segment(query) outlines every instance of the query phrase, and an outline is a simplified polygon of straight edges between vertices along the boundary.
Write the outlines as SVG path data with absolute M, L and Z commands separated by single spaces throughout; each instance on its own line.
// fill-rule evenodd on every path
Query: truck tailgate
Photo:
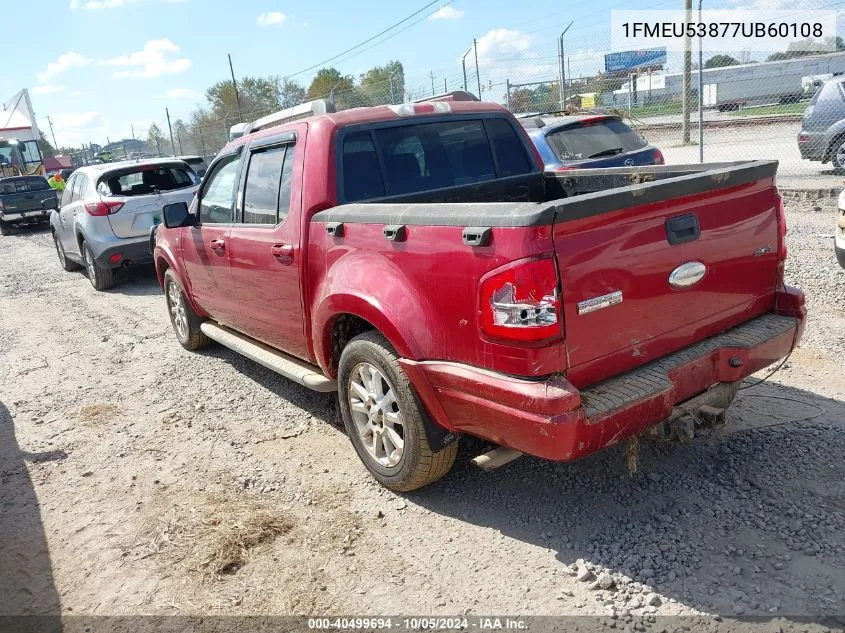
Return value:
M 578 385 L 590 384 L 652 360 L 770 311 L 779 277 L 777 199 L 773 175 L 731 185 L 710 174 L 681 178 L 679 183 L 652 183 L 631 186 L 627 193 L 633 204 L 604 212 L 567 215 L 564 204 L 556 217 L 553 240 L 562 288 L 565 335 L 571 381 Z M 654 185 L 664 188 L 666 194 L 662 199 Z M 709 187 L 694 178 L 708 178 Z

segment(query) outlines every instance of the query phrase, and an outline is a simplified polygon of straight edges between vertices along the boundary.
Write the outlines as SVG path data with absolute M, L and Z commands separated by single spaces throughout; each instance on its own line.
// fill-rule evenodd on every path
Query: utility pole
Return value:
M 198 125 L 198 131 L 200 140 L 201 148 L 201 154 L 204 158 L 206 154 L 204 140 L 202 133 L 202 127 Z
M 432 96 L 436 95 L 435 94 L 434 79 L 433 71 L 430 71 L 431 85 Z
M 52 121 L 49 115 L 45 118 L 47 118 L 50 129 L 53 142 L 54 149 L 58 150 L 58 145 L 57 145 L 54 133 Z
M 395 74 L 395 70 L 394 72 L 389 73 L 388 80 L 389 84 L 390 98 L 390 103 L 393 104 L 395 103 L 394 91 L 393 82 L 393 75 Z
M 560 110 L 565 110 L 566 99 L 567 97 L 565 88 L 566 74 L 564 64 L 565 64 L 564 47 L 564 36 L 573 24 L 572 20 L 561 33 L 559 37 L 560 69 L 559 73 L 560 79 Z
M 690 23 L 692 18 L 692 0 L 685 0 L 685 24 L 684 47 L 683 80 L 682 111 L 682 142 L 687 145 L 690 141 L 690 110 L 691 76 L 691 40 L 686 25 Z
M 444 78 L 444 93 L 447 93 L 448 91 L 447 85 L 447 81 L 445 77 Z
M 507 77 L 506 82 L 506 106 L 509 111 L 510 111 L 510 90 L 511 86 L 508 78 Z
M 172 149 L 172 155 L 174 156 L 176 155 L 175 150 L 175 145 L 173 136 L 173 132 L 171 122 L 168 108 L 166 108 L 166 112 L 171 143 Z
M 698 113 L 699 157 L 700 163 L 704 163 L 704 148 L 703 125 L 703 41 L 701 36 L 699 36 L 699 52 L 698 75 Z M 702 0 L 698 0 L 698 19 L 700 25 L 702 22 Z
M 176 134 L 179 147 L 180 151 L 180 155 L 184 155 L 184 153 L 181 141 L 180 131 L 178 127 L 177 126 Z
M 477 45 L 477 41 L 474 37 L 473 42 L 473 48 L 475 52 L 476 77 L 477 78 L 478 94 L 479 100 L 481 97 L 481 89 L 479 68 L 478 61 Z
M 231 54 L 227 54 L 234 91 L 239 116 L 242 122 L 243 120 L 243 116 L 241 110 L 241 106 L 239 98 L 239 94 L 236 81 L 231 58 Z M 686 0 L 690 2 L 692 0 Z
M 468 91 L 468 87 L 466 69 L 465 60 L 466 56 L 474 49 L 470 48 L 462 57 L 463 82 L 464 91 Z

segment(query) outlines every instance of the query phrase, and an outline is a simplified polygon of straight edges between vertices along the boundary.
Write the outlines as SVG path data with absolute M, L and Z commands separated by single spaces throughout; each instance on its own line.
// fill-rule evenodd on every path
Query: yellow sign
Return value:
M 584 94 L 580 94 L 581 100 L 581 108 L 595 108 L 595 93 L 586 93 Z

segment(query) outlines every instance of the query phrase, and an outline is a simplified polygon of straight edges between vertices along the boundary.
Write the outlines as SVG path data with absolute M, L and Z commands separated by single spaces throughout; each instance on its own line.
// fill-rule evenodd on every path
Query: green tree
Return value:
M 40 131 L 40 139 L 38 142 L 38 146 L 43 158 L 54 158 L 56 155 L 56 151 L 55 149 L 46 137 L 43 131 Z
M 238 105 L 233 84 L 230 80 L 219 82 L 207 89 L 205 95 L 210 107 L 211 114 L 216 118 L 231 121 L 233 125 L 242 118 L 251 121 L 279 109 L 279 105 L 277 85 L 273 78 L 244 77 L 237 84 L 240 109 Z
M 360 87 L 371 104 L 401 103 L 404 101 L 405 85 L 404 68 L 400 61 L 391 61 L 383 66 L 376 66 L 360 76 Z
M 705 69 L 739 65 L 740 61 L 733 57 L 725 54 L 718 54 L 711 57 L 705 62 L 704 67 Z
M 277 87 L 277 100 L 281 108 L 288 108 L 299 104 L 306 100 L 306 91 L 299 83 L 286 77 L 282 78 L 275 77 L 274 81 Z
M 333 99 L 338 110 L 369 105 L 370 101 L 362 89 L 354 84 L 354 80 L 350 75 L 342 75 L 336 68 L 325 68 L 319 70 L 309 86 L 307 93 L 307 99 Z

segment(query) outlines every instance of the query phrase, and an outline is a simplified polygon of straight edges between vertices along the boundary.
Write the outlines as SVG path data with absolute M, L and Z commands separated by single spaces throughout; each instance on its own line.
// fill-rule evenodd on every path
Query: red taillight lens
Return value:
M 787 227 L 785 212 L 785 210 L 782 197 L 778 194 L 776 194 L 776 204 L 778 231 L 778 257 L 779 261 L 784 261 L 787 256 L 787 247 L 786 243 Z
M 798 138 L 798 142 L 801 143 L 805 143 L 809 141 L 809 136 L 805 134 L 800 134 Z
M 487 275 L 481 280 L 479 300 L 480 328 L 483 334 L 491 338 L 517 342 L 538 343 L 561 337 L 559 294 L 557 290 L 557 276 L 553 258 L 544 258 L 520 261 Z
M 84 206 L 87 213 L 92 216 L 105 216 L 117 213 L 124 205 L 124 202 L 112 201 L 101 201 L 103 200 L 93 203 L 85 203 Z
M 552 171 L 559 172 L 566 171 L 575 169 L 575 167 L 570 166 L 566 165 L 562 165 L 557 167 Z
M 657 164 L 661 165 L 665 164 L 665 160 L 663 155 L 661 151 L 655 147 L 653 156 L 654 158 L 654 163 Z

